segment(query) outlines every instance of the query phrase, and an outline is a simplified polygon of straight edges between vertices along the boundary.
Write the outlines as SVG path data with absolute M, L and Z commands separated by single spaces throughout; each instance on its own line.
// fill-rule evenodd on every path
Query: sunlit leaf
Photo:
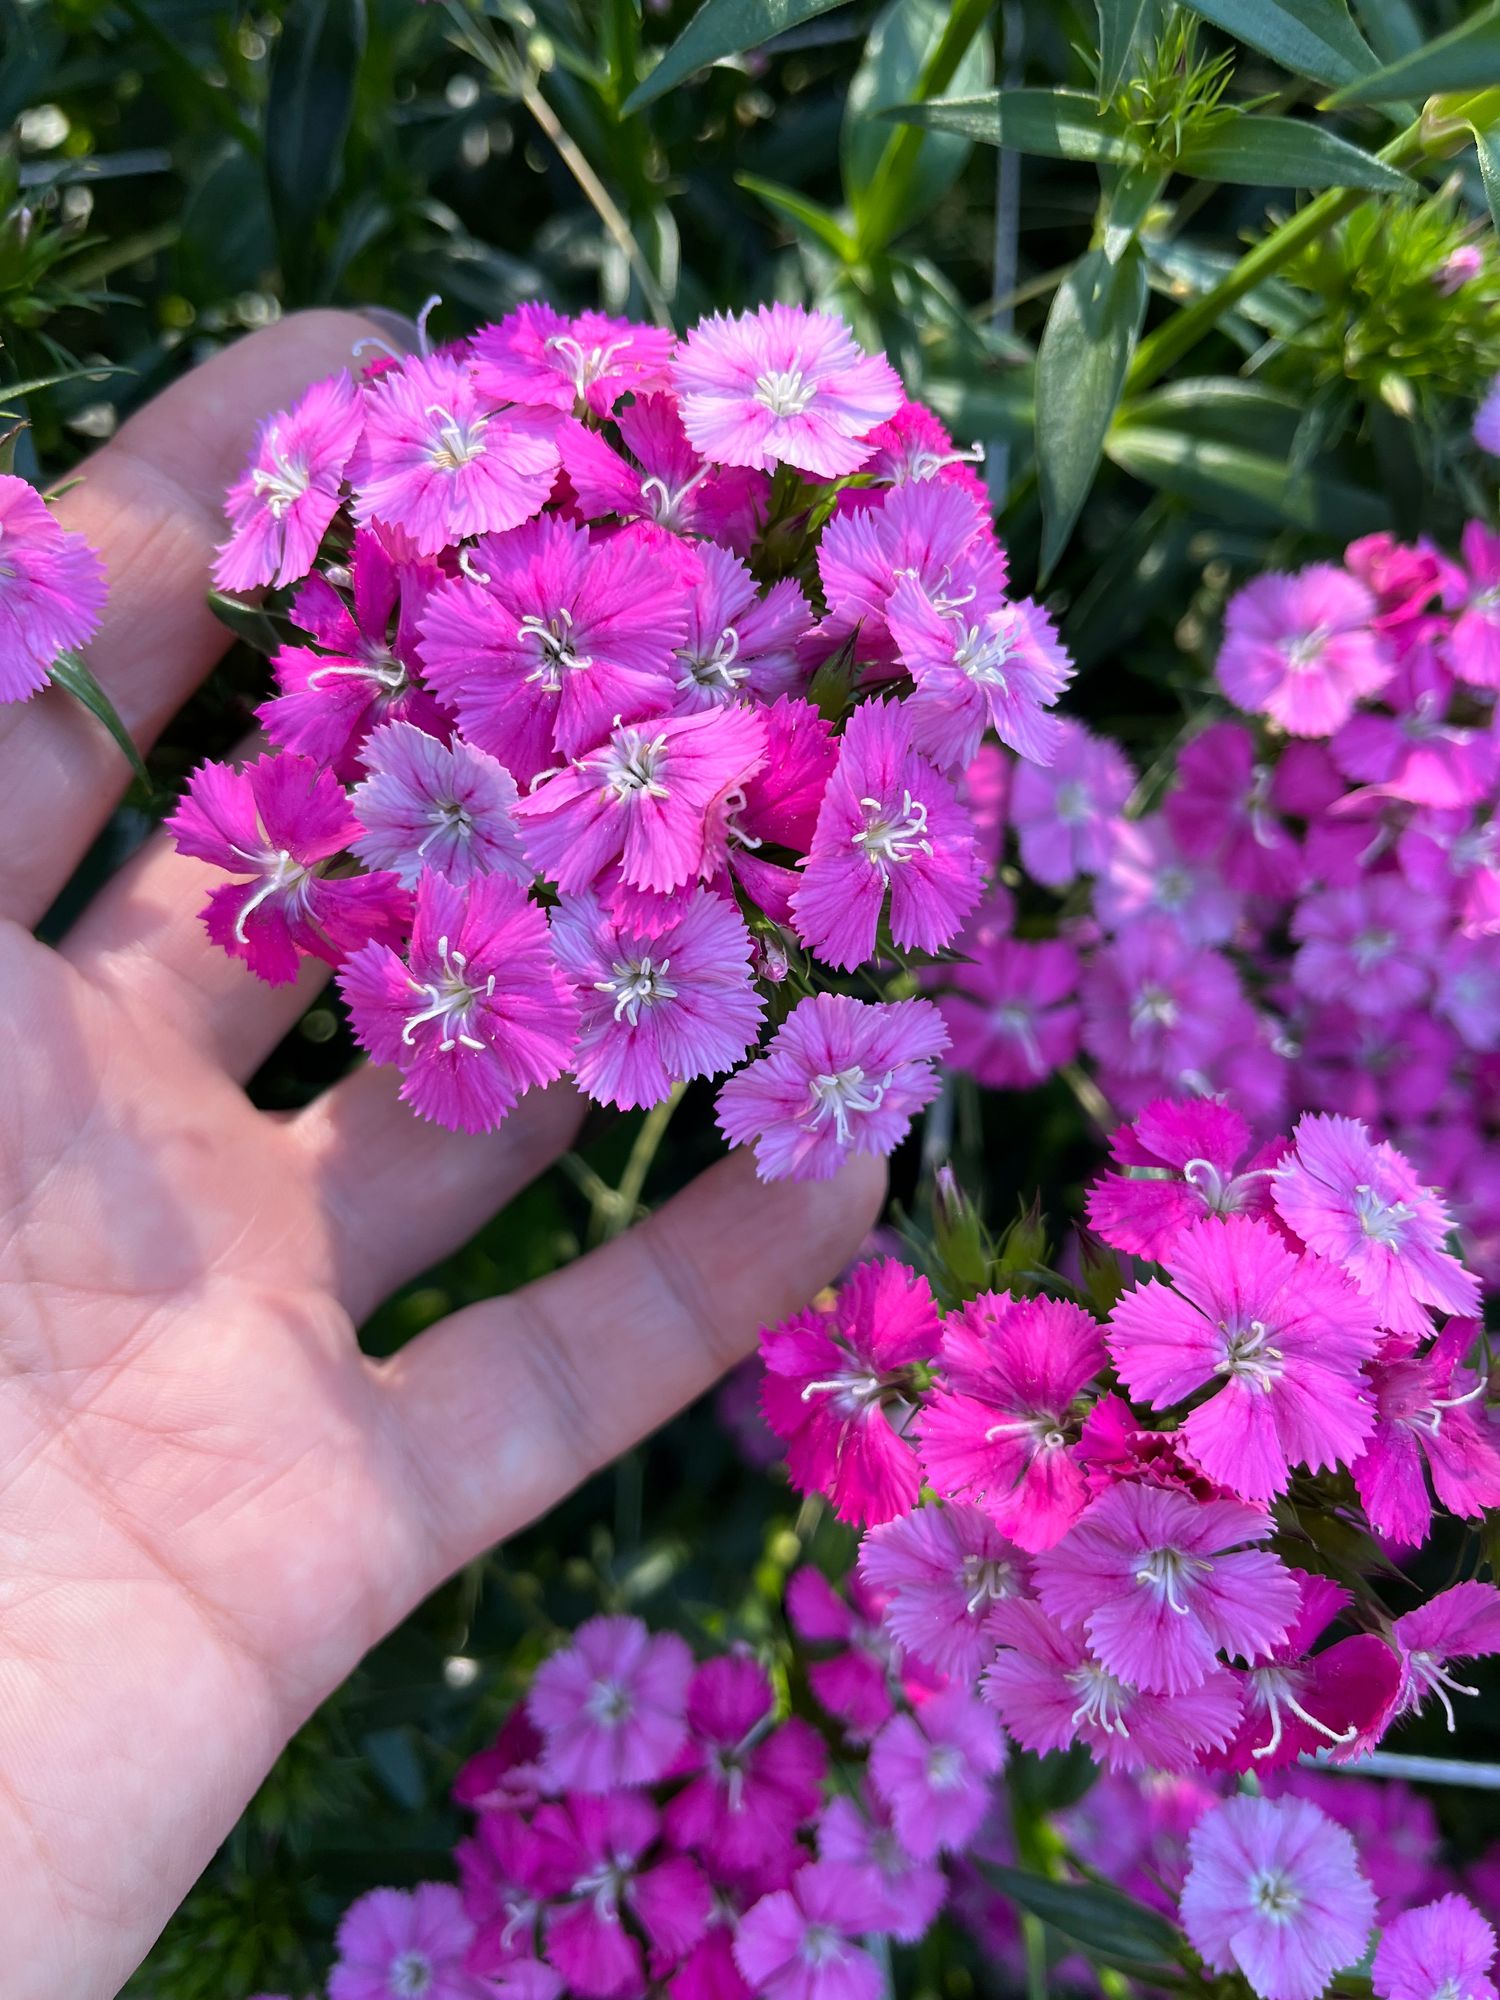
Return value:
M 1344 0 L 1183 0 L 1191 10 L 1253 48 L 1271 57 L 1292 73 L 1335 85 L 1349 83 L 1377 68 L 1377 59 L 1351 17 Z
M 1290 524 L 1344 542 L 1390 526 L 1390 509 L 1383 499 L 1332 474 L 1292 471 L 1284 457 L 1246 445 L 1136 421 L 1133 417 L 1114 426 L 1104 446 L 1111 461 L 1138 478 L 1231 522 L 1260 526 Z
M 770 39 L 841 4 L 843 0 L 706 0 L 651 73 L 631 93 L 622 110 L 627 117 L 662 96 L 695 72 L 721 59 L 754 49 Z
M 1124 121 L 1111 112 L 1100 108 L 1090 93 L 1019 88 L 895 107 L 883 114 L 895 120 L 921 125 L 934 131 L 955 133 L 980 142 L 1049 157 L 1097 163 L 1130 164 L 1140 160 L 1140 149 Z
M 1332 187 L 1369 189 L 1378 192 L 1412 192 L 1414 184 L 1402 173 L 1323 127 L 1306 121 L 1272 116 L 1257 117 L 1241 113 L 1190 134 L 1177 159 L 1178 170 L 1196 177 L 1238 185 L 1319 189 Z
M 1403 98 L 1420 98 L 1436 93 L 1487 88 L 1500 82 L 1500 0 L 1494 0 L 1465 21 L 1418 49 L 1369 75 L 1356 79 L 1344 79 L 1346 86 L 1328 101 L 1332 104 L 1385 101 Z
M 1061 1883 L 1037 1874 L 992 1863 L 980 1863 L 987 1882 L 1029 1914 L 1039 1918 L 1098 1960 L 1137 1968 L 1170 1965 L 1179 1960 L 1184 1945 L 1180 1932 L 1165 1918 L 1114 1889 L 1088 1882 Z
M 1100 25 L 1099 66 L 1099 100 L 1106 104 L 1118 89 L 1134 56 L 1144 43 L 1148 32 L 1159 16 L 1161 0 L 1096 0 Z
M 884 155 L 894 136 L 879 114 L 918 95 L 918 85 L 949 24 L 953 11 L 947 0 L 888 0 L 867 37 L 863 57 L 848 85 L 841 136 L 841 161 L 846 199 L 861 222 Z M 899 209 L 887 218 L 891 235 L 928 211 L 955 181 L 968 155 L 971 142 L 959 135 L 932 132 L 923 136 L 905 179 Z M 964 96 L 984 90 L 992 80 L 991 38 L 979 32 L 970 43 L 953 74 L 952 93 Z
M 122 752 L 135 776 L 149 787 L 150 778 L 142 758 L 112 702 L 80 655 L 72 651 L 61 654 L 53 663 L 49 677 L 52 683 L 76 700 L 101 722 Z
M 735 183 L 784 217 L 799 233 L 812 237 L 843 262 L 851 261 L 857 253 L 857 246 L 833 214 L 816 202 L 792 189 L 750 174 L 736 174 Z

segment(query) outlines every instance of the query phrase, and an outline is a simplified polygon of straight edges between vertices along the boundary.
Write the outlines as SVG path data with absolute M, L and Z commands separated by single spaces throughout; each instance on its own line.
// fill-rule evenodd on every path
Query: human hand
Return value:
M 293 1730 L 382 1634 L 453 1569 L 530 1519 L 702 1389 L 772 1321 L 802 1302 L 857 1247 L 881 1197 L 880 1165 L 860 1155 L 834 1183 L 759 1185 L 744 1154 L 726 1159 L 635 1230 L 521 1293 L 458 1311 L 383 1365 L 361 1355 L 354 1328 L 390 1290 L 459 1244 L 571 1140 L 581 1106 L 563 1087 L 527 1097 L 498 1134 L 470 1137 L 419 1124 L 396 1100 L 393 1072 L 360 1068 L 295 1117 L 258 1113 L 239 1088 L 306 1006 L 317 971 L 289 990 L 267 988 L 207 942 L 194 915 L 211 872 L 157 836 L 101 891 L 54 952 L 30 933 L 109 813 L 125 773 L 110 738 L 81 709 L 53 691 L 0 713 L 0 982 L 10 1027 L 0 1052 L 0 1862 L 0 1954 L 7 2000 L 107 2000 L 138 1962 Z M 223 485 L 244 459 L 256 418 L 347 358 L 361 321 L 317 312 L 276 325 L 217 357 L 158 398 L 92 459 L 56 512 L 103 551 L 112 594 L 91 662 L 139 742 L 149 743 L 225 645 L 204 598 Z

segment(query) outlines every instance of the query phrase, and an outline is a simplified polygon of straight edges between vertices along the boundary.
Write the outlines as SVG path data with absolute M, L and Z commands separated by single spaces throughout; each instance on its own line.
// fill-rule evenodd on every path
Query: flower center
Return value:
M 484 416 L 474 416 L 466 423 L 461 422 L 455 413 L 439 405 L 429 405 L 426 414 L 436 419 L 436 433 L 428 448 L 428 461 L 435 470 L 456 472 L 484 453 L 484 435 L 489 419 Z
M 949 1792 L 957 1789 L 962 1785 L 965 1773 L 965 1761 L 961 1752 L 954 1745 L 936 1745 L 929 1750 L 926 1761 L 926 1774 L 929 1785 L 936 1792 Z
M 247 941 L 247 923 L 254 911 L 272 898 L 283 897 L 290 902 L 297 900 L 304 886 L 311 878 L 311 871 L 293 858 L 289 850 L 282 849 L 273 853 L 244 856 L 258 868 L 266 870 L 263 882 L 241 907 L 234 925 L 234 935 L 241 944 Z M 235 853 L 244 854 L 244 850 L 236 848 Z
M 862 798 L 859 802 L 866 816 L 866 826 L 851 837 L 854 845 L 863 851 L 867 859 L 887 874 L 891 864 L 905 864 L 918 852 L 931 856 L 934 849 L 927 837 L 927 808 L 904 789 L 900 813 L 888 808 L 877 798 Z
M 1001 1438 L 1022 1438 L 1030 1441 L 1034 1453 L 1051 1452 L 1064 1448 L 1068 1441 L 1059 1416 L 1050 1412 L 1038 1412 L 1032 1414 L 1007 1418 L 989 1427 L 984 1434 L 984 1442 L 989 1443 Z
M 1307 633 L 1285 640 L 1281 647 L 1282 658 L 1288 670 L 1294 674 L 1307 673 L 1319 663 L 1331 634 L 1327 626 L 1320 626 Z
M 526 614 L 517 627 L 517 640 L 533 642 L 538 650 L 538 663 L 526 678 L 538 682 L 547 693 L 560 692 L 564 673 L 587 671 L 593 664 L 592 657 L 578 650 L 573 643 L 573 614 L 565 607 L 559 607 L 549 620 L 535 614 Z
M 760 374 L 755 383 L 754 398 L 780 419 L 802 414 L 817 395 L 816 384 L 808 381 L 798 366 L 783 370 L 767 370 Z
M 920 482 L 933 478 L 941 470 L 950 465 L 964 464 L 975 465 L 984 463 L 985 447 L 980 443 L 976 443 L 965 449 L 957 447 L 943 454 L 923 446 L 913 450 L 905 458 L 897 460 L 893 468 L 893 483 Z
M 1351 953 L 1360 972 L 1367 972 L 1373 969 L 1394 950 L 1398 939 L 1393 931 L 1372 926 L 1357 935 L 1351 942 Z
M 601 345 L 597 344 L 586 350 L 574 335 L 557 334 L 548 337 L 545 345 L 562 359 L 564 369 L 578 396 L 583 396 L 588 388 L 606 372 L 615 354 L 631 345 L 629 336 Z
M 1257 1872 L 1252 1878 L 1249 1887 L 1250 1902 L 1255 1911 L 1280 1923 L 1288 1922 L 1301 1908 L 1303 1898 L 1300 1892 L 1283 1869 L 1269 1868 Z
M 1422 1696 L 1429 1692 L 1435 1695 L 1445 1714 L 1448 1733 L 1455 1733 L 1456 1719 L 1450 1695 L 1454 1693 L 1472 1697 L 1478 1696 L 1480 1690 L 1470 1684 L 1459 1682 L 1448 1672 L 1444 1661 L 1430 1651 L 1418 1650 L 1408 1656 L 1407 1665 L 1422 1691 Z
M 391 1994 L 400 1996 L 400 2000 L 419 2000 L 430 1991 L 433 1981 L 433 1967 L 426 1955 L 415 1951 L 400 1953 L 391 1963 L 388 1974 L 388 1982 Z
M 585 1710 L 592 1719 L 605 1727 L 618 1728 L 631 1716 L 633 1705 L 629 1690 L 621 1683 L 601 1678 L 591 1685 L 584 1704 Z
M 663 478 L 657 475 L 650 475 L 641 481 L 641 500 L 657 523 L 675 530 L 684 526 L 680 511 L 683 504 L 698 486 L 707 479 L 712 468 L 705 464 L 679 487 L 671 488 Z
M 1058 785 L 1054 798 L 1054 810 L 1059 820 L 1066 824 L 1077 825 L 1086 823 L 1092 817 L 1093 805 L 1090 789 L 1079 780 L 1067 780 Z
M 1075 1727 L 1087 1723 L 1107 1735 L 1130 1736 L 1126 1717 L 1133 1692 L 1097 1663 L 1090 1662 L 1066 1674 L 1065 1681 L 1082 1697 L 1070 1720 Z
M 832 1117 L 838 1142 L 847 1146 L 851 1137 L 850 1113 L 872 1113 L 880 1109 L 885 1092 L 893 1080 L 890 1072 L 880 1081 L 868 1080 L 862 1066 L 852 1065 L 836 1073 L 816 1075 L 809 1083 L 811 1106 L 808 1122 L 815 1127 Z
M 722 697 L 731 696 L 750 673 L 749 664 L 736 664 L 740 646 L 739 635 L 733 626 L 722 629 L 710 653 L 695 652 L 688 648 L 677 648 L 676 657 L 683 662 L 685 670 L 676 683 L 679 689 L 700 688 Z
M 1357 1726 L 1352 1724 L 1342 1731 L 1337 1731 L 1314 1716 L 1297 1699 L 1296 1690 L 1301 1678 L 1285 1667 L 1267 1667 L 1254 1670 L 1247 1676 L 1251 1698 L 1270 1718 L 1271 1734 L 1267 1741 L 1252 1750 L 1252 1758 L 1261 1759 L 1273 1755 L 1282 1743 L 1284 1730 L 1283 1711 L 1289 1712 L 1332 1745 L 1344 1745 L 1354 1740 L 1358 1733 Z
M 617 1022 L 624 1018 L 633 1029 L 637 1024 L 641 1008 L 677 998 L 677 989 L 666 981 L 670 963 L 665 957 L 655 964 L 648 953 L 637 960 L 616 961 L 612 966 L 613 978 L 593 982 L 596 990 L 614 996 L 614 1018 Z
M 1262 1320 L 1252 1319 L 1245 1328 L 1231 1328 L 1222 1321 L 1219 1328 L 1226 1336 L 1225 1356 L 1214 1366 L 1214 1373 L 1245 1381 L 1256 1390 L 1268 1393 L 1280 1377 L 1284 1358 L 1282 1351 L 1270 1344 L 1272 1332 Z
M 1413 1216 L 1413 1210 L 1403 1202 L 1387 1202 L 1368 1184 L 1357 1184 L 1354 1191 L 1356 1216 L 1362 1233 L 1368 1238 L 1392 1249 L 1400 1247 L 1404 1226 Z
M 607 791 L 612 790 L 619 801 L 643 794 L 664 799 L 670 795 L 668 789 L 656 776 L 666 754 L 665 734 L 649 739 L 638 729 L 621 730 L 600 759 Z
M 1014 1566 L 1008 1562 L 971 1553 L 964 1557 L 958 1573 L 959 1586 L 966 1594 L 966 1610 L 972 1616 L 977 1616 L 992 1603 L 1002 1602 L 1015 1594 L 1016 1584 Z
M 480 1052 L 487 1045 L 469 1032 L 471 1011 L 479 1000 L 492 997 L 497 979 L 490 973 L 483 987 L 477 987 L 467 978 L 467 955 L 451 948 L 448 937 L 439 939 L 439 955 L 443 973 L 437 979 L 425 982 L 408 977 L 413 991 L 423 996 L 426 1003 L 409 1014 L 402 1030 L 402 1042 L 414 1047 L 416 1030 L 428 1021 L 440 1023 L 441 1033 L 438 1049 L 445 1053 L 460 1045 Z
M 804 1932 L 801 1943 L 801 1955 L 805 1964 L 813 1969 L 840 1963 L 844 1955 L 843 1937 L 833 1926 L 823 1923 L 810 1923 Z
M 1014 620 L 991 613 L 982 626 L 963 626 L 963 636 L 954 654 L 954 664 L 975 682 L 1006 687 L 1006 676 L 1003 670 L 1011 652 L 1015 635 Z
M 1010 1037 L 1018 1043 L 1033 1074 L 1040 1076 L 1045 1072 L 1046 1065 L 1042 1057 L 1031 1010 L 1016 1001 L 999 1006 L 992 1011 L 992 1020 L 997 1031 Z
M 252 474 L 252 490 L 264 500 L 274 520 L 279 521 L 287 509 L 307 492 L 311 481 L 310 467 L 305 463 L 290 459 L 280 445 L 279 438 L 273 433 L 267 444 L 267 450 L 272 462 L 271 467 L 257 467 Z
M 1190 1608 L 1181 1598 L 1187 1586 L 1195 1581 L 1194 1572 L 1206 1574 L 1212 1570 L 1212 1564 L 1204 1559 L 1191 1557 L 1174 1548 L 1168 1547 L 1152 1551 L 1135 1574 L 1135 1581 L 1155 1591 L 1176 1614 L 1187 1616 Z
M 467 807 L 452 799 L 433 799 L 429 804 L 427 815 L 431 823 L 430 830 L 418 844 L 416 852 L 423 855 L 438 840 L 447 837 L 466 844 L 475 832 L 475 822 Z
M 1131 1035 L 1138 1037 L 1154 1027 L 1171 1028 L 1176 1025 L 1179 1017 L 1178 1003 L 1169 991 L 1160 985 L 1148 984 L 1138 991 L 1131 1005 Z

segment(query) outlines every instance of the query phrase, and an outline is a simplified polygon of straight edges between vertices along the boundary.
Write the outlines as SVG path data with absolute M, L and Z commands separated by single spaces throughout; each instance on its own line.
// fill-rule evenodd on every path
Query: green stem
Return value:
M 1126 394 L 1137 395 L 1153 384 L 1206 336 L 1239 301 L 1369 198 L 1362 190 L 1332 190 L 1315 198 L 1260 242 L 1208 293 L 1176 314 L 1140 343 L 1127 379 Z M 1407 127 L 1376 156 L 1399 170 L 1416 165 L 1429 157 L 1429 138 L 1420 121 Z
M 686 1085 L 677 1083 L 667 1098 L 651 1108 L 643 1120 L 635 1139 L 618 1187 L 607 1191 L 607 1198 L 596 1197 L 590 1228 L 592 1242 L 608 1240 L 622 1233 L 636 1220 L 645 1183 L 673 1116 L 684 1095 Z
M 902 125 L 886 145 L 873 174 L 858 233 L 861 252 L 867 255 L 884 248 L 896 231 L 925 133 L 920 126 Z M 918 78 L 911 102 L 924 102 L 946 90 L 974 38 L 990 15 L 993 0 L 957 0 L 939 39 Z

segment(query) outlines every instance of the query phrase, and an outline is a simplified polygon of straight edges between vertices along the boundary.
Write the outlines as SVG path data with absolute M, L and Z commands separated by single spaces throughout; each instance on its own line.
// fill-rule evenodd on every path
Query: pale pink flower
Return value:
M 587 410 L 597 417 L 609 417 L 625 393 L 641 394 L 664 387 L 675 340 L 671 331 L 588 310 L 569 320 L 542 301 L 525 301 L 499 322 L 480 329 L 468 346 L 475 385 L 493 402 L 548 406 L 567 412 Z
M 1292 917 L 1291 931 L 1299 946 L 1292 965 L 1293 982 L 1315 999 L 1346 1001 L 1357 1013 L 1386 1015 L 1420 1003 L 1429 992 L 1441 912 L 1414 895 L 1398 874 L 1367 877 L 1356 886 L 1330 889 L 1303 899 Z
M 1456 1029 L 1466 1049 L 1487 1054 L 1500 1050 L 1500 937 L 1458 937 L 1449 939 L 1443 946 L 1438 960 L 1433 1012 Z
M 24 479 L 0 472 L 0 702 L 24 700 L 46 684 L 51 669 L 60 654 L 83 645 L 97 630 L 105 597 L 103 562 L 80 534 L 64 530 L 39 496 Z
M 886 1986 L 878 1963 L 855 1940 L 878 1929 L 886 1903 L 863 1869 L 832 1861 L 809 1862 L 797 1872 L 789 1888 L 764 1896 L 743 1917 L 734 1946 L 735 1963 L 758 2000 L 879 2000 Z
M 1179 850 L 1169 823 L 1162 813 L 1139 820 L 1116 820 L 1111 827 L 1107 858 L 1094 888 L 1093 912 L 1105 929 L 1118 932 L 1148 916 L 1163 916 L 1173 923 L 1189 945 L 1221 945 L 1231 939 L 1240 921 L 1242 897 L 1224 882 L 1216 865 L 1186 858 Z
M 459 886 L 480 875 L 498 873 L 529 884 L 532 873 L 524 858 L 513 814 L 518 796 L 515 780 L 499 762 L 458 736 L 446 743 L 401 720 L 380 725 L 366 740 L 360 758 L 369 775 L 350 793 L 350 807 L 362 830 L 350 845 L 370 869 L 390 869 L 405 888 L 413 889 L 428 870 Z
M 1291 575 L 1268 573 L 1249 582 L 1229 601 L 1216 675 L 1227 696 L 1242 710 L 1266 715 L 1293 736 L 1327 737 L 1349 719 L 1356 702 L 1379 691 L 1390 678 L 1393 665 L 1371 627 L 1376 604 L 1363 585 L 1343 570 L 1323 563 Z
M 1491 1975 L 1497 1948 L 1496 1932 L 1465 1897 L 1451 1893 L 1427 1905 L 1405 1911 L 1386 1927 L 1375 1954 L 1371 1982 L 1378 2000 L 1496 2000 L 1497 1990 Z
M 336 1940 L 337 1960 L 328 1978 L 328 2000 L 408 2000 L 415 1994 L 426 2000 L 483 2000 L 485 1986 L 465 1969 L 465 1956 L 475 1931 L 455 1887 L 444 1883 L 423 1883 L 410 1893 L 377 1888 L 350 1905 L 340 1924 Z
M 309 574 L 324 533 L 340 506 L 343 478 L 360 440 L 364 420 L 362 397 L 346 369 L 311 386 L 291 409 L 266 418 L 258 427 L 256 445 L 242 474 L 229 489 L 224 503 L 232 534 L 219 548 L 213 574 L 219 589 L 242 592 L 266 584 L 284 585 Z
M 862 1540 L 858 1567 L 865 1580 L 886 1597 L 885 1624 L 903 1648 L 938 1672 L 972 1687 L 994 1652 L 994 1611 L 1007 1599 L 1029 1593 L 1027 1559 L 978 1508 L 958 1504 L 923 1506 L 869 1530 Z
M 1218 952 L 1188 945 L 1175 925 L 1163 917 L 1145 917 L 1093 954 L 1085 969 L 1081 986 L 1085 1045 L 1099 1061 L 1159 1093 L 1204 1088 L 1218 1056 L 1234 1037 L 1244 1010 L 1239 978 L 1232 963 Z
M 913 1712 L 896 1714 L 880 1731 L 870 1749 L 870 1775 L 873 1788 L 890 1810 L 896 1834 L 906 1851 L 919 1860 L 931 1860 L 942 1852 L 962 1851 L 974 1838 L 992 1803 L 991 1782 L 1005 1763 L 1005 1742 L 987 1709 L 962 1689 L 954 1686 L 923 1701 Z
M 952 1063 L 989 1089 L 1031 1089 L 1054 1072 L 1077 1058 L 1081 1017 L 1076 998 L 1080 966 L 1073 947 L 1058 940 L 1028 941 L 994 937 L 967 942 L 967 958 L 947 967 L 948 989 L 937 999 L 952 1040 Z
M 672 1766 L 687 1737 L 686 1702 L 694 1664 L 685 1642 L 672 1633 L 651 1634 L 638 1618 L 593 1617 L 578 1628 L 569 1647 L 553 1655 L 537 1669 L 527 1703 L 529 1717 L 543 1737 L 542 1766 L 550 1784 L 592 1794 L 655 1783 Z
M 893 416 L 904 398 L 898 376 L 883 355 L 865 356 L 840 318 L 778 303 L 749 314 L 702 319 L 679 347 L 672 369 L 683 425 L 694 447 L 712 461 L 767 470 L 781 462 L 822 480 L 855 472 L 871 454 L 868 433 Z
M 1135 777 L 1124 755 L 1111 743 L 1094 736 L 1075 720 L 1063 719 L 1051 762 L 1045 768 L 1024 760 L 1016 769 L 1011 798 L 1011 821 L 1016 830 L 1025 871 L 1050 888 L 1065 889 L 1079 876 L 1097 874 L 1107 862 L 1112 842 L 1112 824 L 1131 793 Z
M 1465 243 L 1457 246 L 1445 256 L 1433 275 L 1433 282 L 1444 296 L 1450 296 L 1480 276 L 1484 269 L 1484 255 L 1477 244 Z

